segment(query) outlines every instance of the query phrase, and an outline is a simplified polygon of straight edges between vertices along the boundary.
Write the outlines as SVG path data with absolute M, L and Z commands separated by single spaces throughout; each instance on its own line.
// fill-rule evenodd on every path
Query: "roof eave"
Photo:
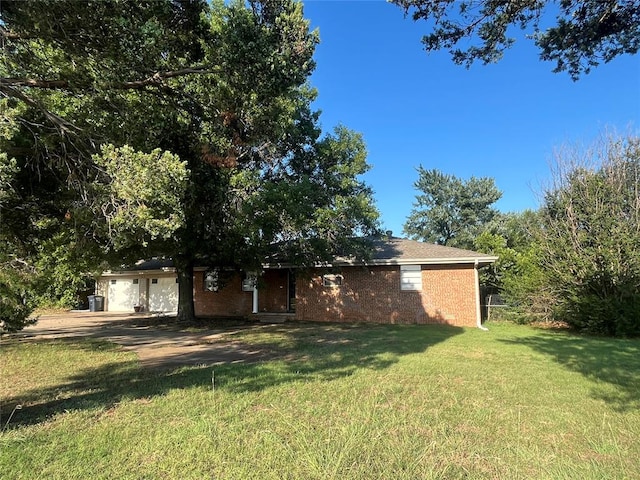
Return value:
M 146 270 L 142 269 L 138 270 L 134 269 L 128 270 L 110 270 L 104 271 L 99 275 L 104 277 L 117 276 L 126 276 L 124 275 L 132 276 L 139 275 L 137 276 L 146 275 L 174 273 L 177 270 L 173 267 L 164 267 L 160 269 L 148 269 Z
M 366 261 L 360 260 L 342 260 L 331 262 L 323 262 L 314 264 L 312 268 L 326 268 L 342 266 L 380 266 L 419 265 L 439 265 L 470 264 L 474 265 L 477 263 L 479 267 L 487 266 L 498 260 L 498 256 L 487 256 L 485 257 L 467 257 L 445 258 L 425 258 L 393 259 L 375 259 Z M 261 266 L 266 269 L 291 268 L 300 267 L 295 265 L 286 263 L 266 263 Z
M 498 260 L 498 257 L 494 256 L 488 257 L 465 257 L 443 258 L 419 258 L 397 259 L 377 259 L 366 261 L 354 261 L 346 260 L 333 263 L 335 265 L 378 265 L 382 266 L 389 265 L 436 265 L 459 264 L 478 264 L 479 266 L 483 266 L 491 264 Z
M 331 262 L 321 262 L 314 264 L 312 268 L 327 268 L 345 266 L 390 266 L 413 265 L 444 265 L 467 264 L 476 264 L 480 267 L 486 266 L 491 264 L 498 260 L 498 256 L 488 256 L 486 257 L 467 257 L 445 258 L 420 258 L 398 259 L 376 259 L 364 261 L 362 260 L 342 260 Z M 109 270 L 102 273 L 101 276 L 145 275 L 175 273 L 175 267 L 164 267 L 160 269 L 144 270 Z M 265 263 L 261 265 L 265 269 L 274 269 L 297 268 L 301 266 L 286 262 L 279 262 L 275 263 Z M 196 267 L 193 271 L 205 271 L 206 267 Z

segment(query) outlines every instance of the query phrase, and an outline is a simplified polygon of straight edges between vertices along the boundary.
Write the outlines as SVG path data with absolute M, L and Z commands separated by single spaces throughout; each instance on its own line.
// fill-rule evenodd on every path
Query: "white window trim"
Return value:
M 217 292 L 219 289 L 219 271 L 216 269 L 203 272 L 203 290 L 206 292 Z
M 258 274 L 254 270 L 250 272 L 245 272 L 245 277 L 242 281 L 242 292 L 253 292 L 257 290 L 257 286 Z
M 400 265 L 400 291 L 422 291 L 422 272 L 421 265 Z
M 323 286 L 329 288 L 337 288 L 343 285 L 344 280 L 343 275 L 337 274 L 326 274 L 322 276 Z

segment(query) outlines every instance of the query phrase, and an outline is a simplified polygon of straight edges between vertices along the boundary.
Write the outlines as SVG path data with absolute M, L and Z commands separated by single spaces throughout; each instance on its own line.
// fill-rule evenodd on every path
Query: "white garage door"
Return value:
M 139 279 L 135 278 L 118 278 L 109 280 L 108 296 L 106 309 L 113 312 L 120 311 L 133 311 L 133 306 L 139 302 Z
M 157 311 L 170 312 L 177 311 L 178 303 L 178 285 L 176 277 L 161 277 L 157 278 L 151 278 L 149 285 L 149 311 Z

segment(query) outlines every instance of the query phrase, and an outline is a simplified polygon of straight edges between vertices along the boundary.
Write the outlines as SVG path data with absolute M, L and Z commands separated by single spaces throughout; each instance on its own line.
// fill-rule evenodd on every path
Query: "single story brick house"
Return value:
M 496 261 L 497 257 L 471 251 L 397 238 L 375 240 L 373 256 L 367 262 L 359 262 L 339 258 L 331 263 L 305 269 L 283 263 L 265 263 L 260 274 L 235 273 L 218 289 L 218 272 L 196 267 L 194 274 L 194 302 L 197 316 L 248 317 L 254 315 L 262 319 L 270 317 L 277 320 L 422 324 L 439 323 L 461 326 L 481 326 L 478 269 Z M 104 272 L 98 282 L 97 293 L 105 296 L 105 311 L 132 311 L 135 304 L 149 311 L 173 311 L 177 309 L 177 278 L 169 260 L 141 262 L 135 269 Z

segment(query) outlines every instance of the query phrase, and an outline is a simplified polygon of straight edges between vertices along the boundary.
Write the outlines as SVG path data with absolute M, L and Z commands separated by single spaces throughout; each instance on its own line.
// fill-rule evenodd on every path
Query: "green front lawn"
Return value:
M 0 475 L 3 479 L 66 478 L 269 479 L 565 478 L 569 479 L 640 478 L 640 341 L 590 338 L 508 324 L 489 324 L 490 331 L 431 326 L 355 326 L 296 324 L 265 327 L 229 335 L 229 341 L 247 343 L 276 352 L 273 360 L 253 365 L 239 364 L 151 372 L 140 368 L 134 355 L 101 341 L 3 341 L 0 345 L 1 367 L 2 428 L 16 404 L 22 404 L 0 436 Z

